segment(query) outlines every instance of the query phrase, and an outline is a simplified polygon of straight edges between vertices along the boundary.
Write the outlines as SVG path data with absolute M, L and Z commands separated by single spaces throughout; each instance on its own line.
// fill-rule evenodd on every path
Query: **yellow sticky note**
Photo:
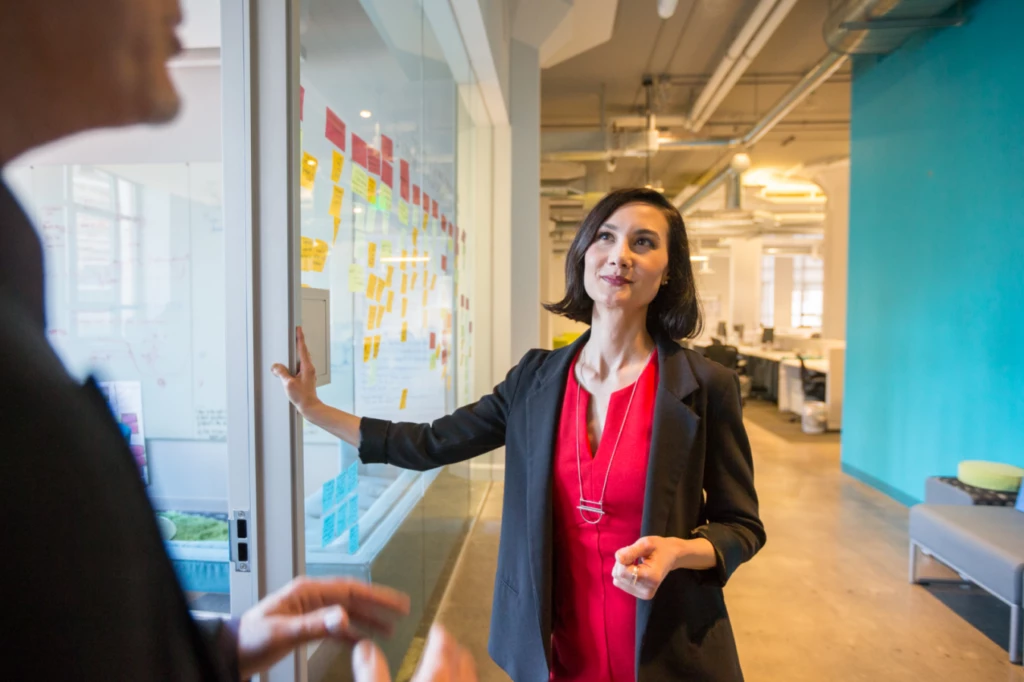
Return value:
M 372 356 L 375 360 L 378 356 L 380 347 L 381 337 L 380 335 L 376 335 L 373 339 L 373 352 Z
M 306 189 L 313 189 L 318 165 L 318 160 L 307 152 L 303 152 L 301 163 L 300 180 L 301 186 Z
M 375 328 L 376 318 L 376 306 L 369 306 L 367 314 L 367 330 L 371 331 Z
M 421 262 L 423 262 L 423 266 L 425 270 L 428 269 L 430 261 L 430 257 L 429 252 L 424 252 L 423 258 L 425 259 Z
M 404 273 L 402 275 L 402 282 L 400 291 L 403 295 L 407 292 L 408 274 Z
M 377 202 L 380 210 L 387 214 L 391 212 L 393 200 L 393 192 L 391 188 L 382 183 L 378 188 L 378 200 Z
M 408 327 L 407 322 L 403 321 L 402 326 L 401 336 L 401 340 L 403 343 L 407 341 Z
M 415 228 L 414 227 L 412 234 L 412 242 L 414 247 L 416 247 L 418 242 L 418 238 L 419 230 Z
M 371 356 L 372 350 L 372 337 L 364 337 L 364 347 L 363 362 L 365 363 L 369 361 Z
M 323 272 L 328 255 L 329 249 L 328 245 L 324 240 L 316 239 L 314 243 L 312 262 L 313 270 L 316 272 Z
M 400 222 L 404 225 L 409 225 L 409 205 L 404 201 L 399 201 L 399 218 Z
M 386 309 L 388 313 L 392 312 L 392 309 L 394 297 L 394 291 L 389 291 L 388 294 Z
M 377 329 L 381 328 L 385 311 L 385 306 L 378 306 L 377 309 L 376 325 L 375 325 Z
M 403 249 L 401 256 L 401 269 L 405 270 L 407 266 L 408 257 L 408 251 Z
M 436 274 L 431 277 L 430 291 L 434 291 L 436 284 L 437 278 Z
M 389 265 L 387 268 L 386 285 L 390 289 L 392 286 L 394 271 L 394 266 Z
M 407 403 L 408 389 L 402 389 L 399 410 L 405 410 Z
M 351 176 L 351 190 L 358 196 L 367 199 L 368 195 L 368 184 L 370 179 L 366 171 L 354 163 Z
M 336 218 L 340 218 L 342 208 L 344 193 L 344 188 L 334 185 L 332 193 L 332 197 L 329 209 L 329 214 Z
M 366 298 L 374 298 L 377 284 L 376 283 L 378 278 L 375 274 L 371 273 L 367 282 L 366 291 Z
M 425 210 L 423 214 L 422 227 L 425 231 L 428 225 L 429 214 Z
M 301 271 L 308 272 L 313 270 L 313 257 L 314 239 L 307 237 L 301 237 L 300 264 Z
M 429 361 L 429 367 L 430 371 L 434 371 L 436 368 L 436 363 L 437 359 L 435 355 L 436 354 L 431 353 Z
M 393 246 L 391 241 L 382 241 L 380 244 L 380 254 L 382 259 L 387 259 L 392 258 Z
M 367 201 L 372 204 L 376 204 L 377 200 L 377 182 L 375 178 L 369 177 L 367 185 Z
M 423 305 L 425 308 L 428 304 L 428 302 L 429 292 L 425 290 L 423 293 Z
M 368 266 L 371 268 L 375 267 L 376 263 L 377 244 L 371 241 L 368 245 Z
M 385 289 L 386 283 L 383 278 L 377 278 L 376 286 L 375 299 L 380 304 Z
M 344 156 L 336 150 L 333 150 L 332 179 L 332 181 L 336 183 L 340 182 L 342 172 L 344 163 Z
M 349 286 L 349 292 L 353 293 L 361 291 L 363 284 L 362 285 L 363 273 L 362 268 L 357 262 L 349 265 L 349 276 L 348 280 Z
M 452 239 L 448 237 L 447 242 L 447 249 L 449 253 L 450 253 L 454 251 L 454 244 Z
M 332 245 L 336 243 L 337 238 L 340 227 L 340 223 L 341 221 L 340 217 L 335 217 L 334 220 L 333 236 Z
M 412 277 L 411 286 L 410 288 L 414 290 L 416 286 L 417 278 L 419 273 L 415 272 L 414 272 Z
M 406 317 L 408 300 L 404 297 L 402 300 L 402 315 L 401 315 L 403 319 Z

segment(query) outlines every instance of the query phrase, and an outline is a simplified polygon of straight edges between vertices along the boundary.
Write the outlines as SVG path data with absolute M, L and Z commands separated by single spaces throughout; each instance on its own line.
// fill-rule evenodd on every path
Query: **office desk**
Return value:
M 822 373 L 826 376 L 826 403 L 828 412 L 827 428 L 831 430 L 841 429 L 842 421 L 842 406 L 845 348 L 832 348 L 827 351 L 827 357 L 823 358 L 805 359 L 805 366 L 810 370 Z M 804 400 L 800 360 L 790 357 L 779 363 L 778 403 L 780 411 L 784 411 L 802 414 Z

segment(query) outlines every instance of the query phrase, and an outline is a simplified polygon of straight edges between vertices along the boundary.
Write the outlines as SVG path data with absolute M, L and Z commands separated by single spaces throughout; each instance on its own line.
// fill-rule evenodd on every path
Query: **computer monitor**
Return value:
M 728 332 L 727 323 L 724 321 L 719 321 L 717 327 L 717 336 L 723 339 L 727 338 Z
M 762 331 L 762 344 L 772 344 L 774 340 L 774 327 L 764 327 Z
M 744 324 L 733 324 L 733 328 L 740 340 L 742 340 L 744 335 Z

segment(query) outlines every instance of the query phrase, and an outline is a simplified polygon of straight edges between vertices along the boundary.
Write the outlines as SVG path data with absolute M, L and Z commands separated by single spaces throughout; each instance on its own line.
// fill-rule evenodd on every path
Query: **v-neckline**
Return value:
M 572 365 L 571 373 L 577 389 L 578 400 L 576 419 L 585 436 L 586 452 L 589 456 L 586 461 L 591 464 L 595 463 L 599 455 L 608 449 L 604 447 L 608 429 L 608 423 L 611 412 L 612 403 L 622 392 L 632 390 L 643 377 L 651 363 L 646 364 L 635 381 L 611 393 L 605 415 L 604 424 L 595 450 L 591 441 L 588 420 L 589 406 L 594 397 L 582 384 L 578 377 L 576 365 L 579 357 Z

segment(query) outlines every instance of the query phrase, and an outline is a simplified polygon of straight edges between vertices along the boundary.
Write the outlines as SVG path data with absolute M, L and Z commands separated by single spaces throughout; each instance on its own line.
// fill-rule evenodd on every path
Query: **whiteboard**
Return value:
M 47 336 L 71 373 L 82 380 L 91 373 L 106 381 L 139 381 L 149 438 L 226 440 L 225 255 L 221 190 L 221 163 L 117 165 L 113 166 L 59 165 L 9 168 L 6 176 L 39 230 L 44 250 L 47 326 Z

